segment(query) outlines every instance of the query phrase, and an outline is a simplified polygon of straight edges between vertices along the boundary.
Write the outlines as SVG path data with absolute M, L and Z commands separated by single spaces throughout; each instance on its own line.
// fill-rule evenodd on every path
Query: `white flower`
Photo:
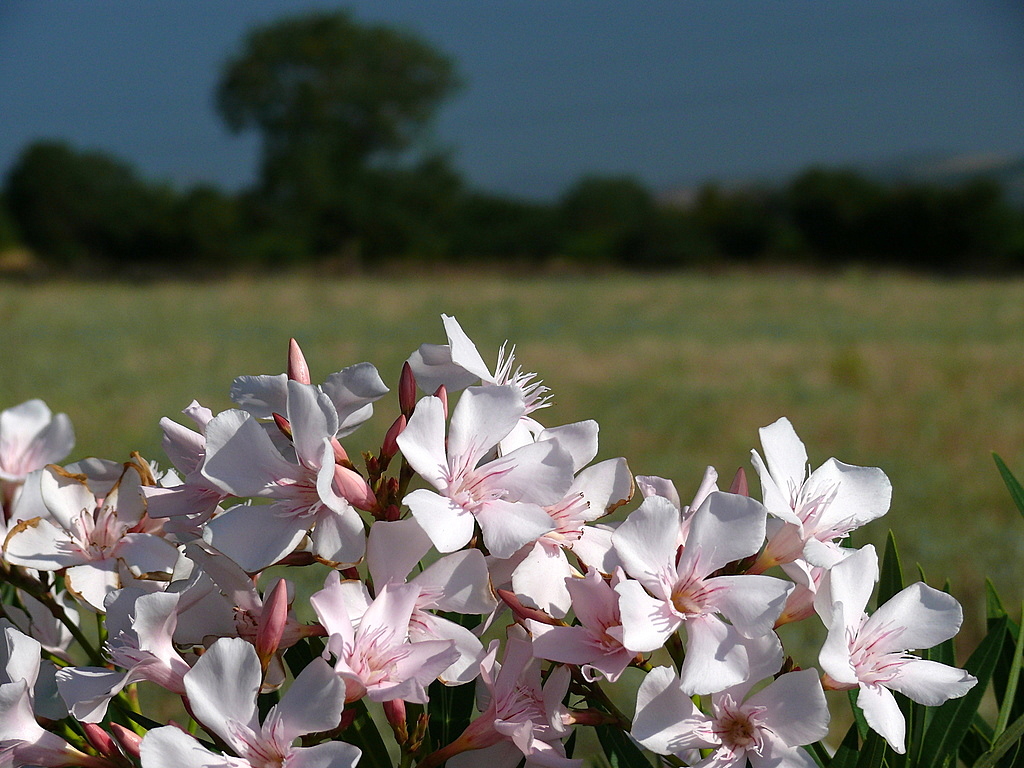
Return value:
M 872 729 L 882 735 L 894 750 L 901 754 L 905 752 L 905 721 L 891 690 L 895 690 L 926 706 L 937 706 L 949 699 L 963 696 L 978 680 L 964 670 L 913 656 L 908 650 L 929 648 L 955 636 L 962 621 L 962 610 L 955 598 L 919 582 L 903 589 L 869 617 L 865 609 L 878 573 L 877 555 L 869 544 L 848 557 L 829 571 L 832 616 L 828 634 L 819 656 L 827 687 L 834 689 L 859 689 L 857 701 Z

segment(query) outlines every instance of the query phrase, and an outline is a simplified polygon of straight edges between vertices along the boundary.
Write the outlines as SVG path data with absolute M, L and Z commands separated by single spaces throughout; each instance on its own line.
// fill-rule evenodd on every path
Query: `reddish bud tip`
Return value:
M 279 647 L 287 624 L 289 602 L 288 595 L 287 582 L 283 579 L 278 581 L 266 600 L 260 615 L 255 642 L 258 657 L 264 670 Z
M 411 414 L 415 406 L 417 390 L 416 380 L 412 370 L 407 361 L 403 366 L 399 386 L 399 403 L 401 412 L 407 416 Z
M 335 463 L 345 465 L 351 465 L 351 462 L 346 451 L 341 445 L 337 438 L 333 437 L 329 439 L 334 453 Z
M 283 416 L 275 412 L 272 415 L 275 423 L 279 429 L 288 439 L 292 439 L 292 433 L 289 421 Z
M 405 743 L 408 738 L 405 701 L 400 699 L 395 699 L 382 702 L 385 715 L 395 734 L 396 740 L 399 744 Z
M 339 731 L 343 731 L 353 724 L 357 714 L 354 708 L 343 710 L 338 729 Z
M 442 385 L 435 391 L 434 396 L 440 399 L 442 403 L 444 418 L 447 419 L 449 411 L 448 406 L 448 397 L 446 387 Z
M 746 496 L 750 496 L 748 482 L 744 468 L 740 467 L 737 471 L 730 487 L 730 493 Z
M 399 448 L 397 442 L 397 437 L 404 431 L 408 421 L 405 415 L 401 414 L 387 431 L 382 444 L 381 455 L 385 460 L 389 460 L 398 453 Z
M 337 464 L 334 473 L 334 485 L 340 495 L 357 508 L 368 511 L 374 509 L 377 502 L 376 497 L 365 479 L 355 471 Z
M 292 337 L 289 344 L 288 367 L 288 378 L 303 384 L 311 384 L 311 379 L 308 367 L 303 354 L 296 340 Z
M 142 739 L 139 735 L 127 728 L 117 723 L 110 723 L 111 732 L 126 755 L 134 759 L 140 759 L 140 748 Z
M 83 732 L 91 745 L 102 755 L 109 756 L 114 755 L 118 755 L 119 751 L 112 737 L 99 725 L 95 723 L 82 723 Z

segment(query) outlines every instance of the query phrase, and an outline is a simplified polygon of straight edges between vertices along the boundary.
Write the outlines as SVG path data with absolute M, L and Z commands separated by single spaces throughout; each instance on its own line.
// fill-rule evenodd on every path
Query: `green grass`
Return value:
M 937 281 L 897 275 L 750 274 L 508 278 L 447 273 L 433 276 L 327 279 L 303 276 L 197 284 L 0 284 L 0 319 L 6 340 L 0 374 L 0 406 L 38 396 L 70 415 L 79 437 L 75 455 L 125 459 L 131 449 L 161 460 L 159 421 L 197 399 L 217 411 L 231 406 L 227 391 L 236 374 L 283 372 L 289 335 L 299 339 L 316 379 L 363 359 L 376 363 L 387 384 L 395 386 L 401 363 L 420 342 L 444 342 L 439 313 L 455 314 L 490 362 L 504 339 L 517 343 L 517 359 L 553 389 L 554 405 L 539 416 L 548 425 L 595 417 L 601 424 L 601 458 L 626 455 L 635 473 L 671 477 L 685 496 L 694 490 L 706 464 L 717 466 L 726 483 L 758 444 L 757 429 L 786 414 L 806 443 L 814 467 L 832 455 L 848 463 L 881 466 L 894 482 L 893 511 L 855 540 L 882 543 L 887 527 L 895 529 L 906 564 L 920 561 L 933 584 L 949 579 L 967 609 L 967 633 L 975 637 L 982 623 L 980 599 L 983 576 L 989 573 L 1011 605 L 1024 587 L 1019 565 L 1024 551 L 1024 529 L 989 455 L 997 450 L 1015 472 L 1024 476 L 1024 281 Z M 397 410 L 390 396 L 379 408 L 380 417 L 345 442 L 350 453 L 373 448 Z

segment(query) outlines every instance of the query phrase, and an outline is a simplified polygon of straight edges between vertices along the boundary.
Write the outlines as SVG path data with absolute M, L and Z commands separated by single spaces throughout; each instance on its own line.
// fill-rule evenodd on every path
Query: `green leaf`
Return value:
M 1007 646 L 1012 646 L 1013 650 L 1009 669 L 1005 673 L 1005 687 L 999 712 L 993 734 L 993 738 L 998 740 L 999 736 L 1005 731 L 1015 706 L 1022 661 L 1022 651 L 1024 651 L 1024 632 L 1018 630 L 1014 641 L 1014 634 L 1008 628 L 1007 635 L 1007 641 L 1000 656 L 999 662 L 1004 662 L 1006 654 Z M 1003 670 L 999 669 L 1000 665 L 997 662 L 997 673 L 1003 683 Z
M 993 458 L 998 469 L 1020 514 L 1024 517 L 1024 488 L 1014 476 L 1002 459 L 997 454 L 993 453 Z
M 394 768 L 386 745 L 370 715 L 363 700 L 359 699 L 351 704 L 357 713 L 352 725 L 345 733 L 345 740 L 360 748 L 363 756 L 359 759 L 358 768 Z
M 886 752 L 890 751 L 887 743 L 876 731 L 870 731 L 858 756 L 855 768 L 881 768 L 885 761 Z
M 903 574 L 893 532 L 889 530 L 883 557 L 881 562 L 878 592 L 877 605 L 882 605 L 903 589 Z
M 857 688 L 848 692 L 848 696 L 857 729 L 861 740 L 865 740 L 870 732 L 870 728 L 862 711 L 857 702 L 859 691 Z
M 828 768 L 855 768 L 859 752 L 859 740 L 857 723 L 855 722 L 849 728 L 842 742 L 836 752 L 833 756 Z
M 996 761 L 1015 745 L 1019 747 L 1020 742 L 1024 734 L 1024 715 L 1009 725 L 997 739 L 988 752 L 980 757 L 974 764 L 973 768 L 991 768 L 995 765 Z
M 994 625 L 965 664 L 965 668 L 977 678 L 978 682 L 965 696 L 947 701 L 936 710 L 928 727 L 918 768 L 940 768 L 948 761 L 954 762 L 961 742 L 971 725 L 1000 655 L 1007 635 L 1007 620 L 1005 616 Z
M 612 768 L 651 768 L 651 763 L 644 755 L 641 749 L 619 728 L 608 725 L 595 726 L 598 738 Z
M 457 686 L 447 686 L 439 681 L 434 681 L 429 687 L 428 692 L 429 698 L 427 711 L 430 717 L 430 737 L 436 750 L 456 740 L 469 725 L 475 706 L 475 683 L 471 682 Z
M 812 757 L 819 768 L 826 768 L 831 761 L 831 757 L 822 742 L 818 741 L 808 745 L 804 745 L 804 749 L 809 752 Z

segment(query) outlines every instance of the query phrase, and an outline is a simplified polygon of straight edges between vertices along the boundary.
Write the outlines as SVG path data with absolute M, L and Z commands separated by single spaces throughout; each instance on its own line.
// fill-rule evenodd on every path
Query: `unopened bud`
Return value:
M 311 379 L 308 367 L 303 354 L 296 340 L 292 338 L 289 343 L 288 368 L 288 379 L 304 384 L 311 384 Z
M 339 732 L 343 731 L 352 725 L 357 715 L 355 708 L 350 708 L 343 711 L 341 717 L 337 730 Z
M 583 710 L 576 710 L 570 709 L 566 717 L 568 724 L 590 726 L 597 727 L 595 726 L 620 724 L 620 718 L 612 714 L 591 709 Z
M 383 702 L 383 709 L 386 717 L 395 735 L 396 740 L 399 745 L 404 744 L 408 739 L 408 735 L 406 719 L 406 710 L 405 701 L 401 699 L 393 699 Z
M 496 593 L 509 608 L 518 620 L 524 620 L 531 619 L 543 623 L 558 626 L 563 626 L 563 622 L 555 619 L 546 613 L 538 609 L 524 606 L 517 596 L 511 591 L 497 588 Z
M 407 416 L 411 415 L 414 409 L 416 400 L 417 388 L 415 376 L 408 362 L 405 362 L 403 366 L 400 378 L 399 387 L 399 403 L 401 412 Z
M 447 419 L 449 414 L 447 388 L 442 384 L 435 392 L 434 396 L 440 399 L 443 407 L 444 418 Z
M 407 425 L 408 421 L 405 414 L 401 414 L 387 431 L 382 444 L 381 453 L 381 457 L 385 460 L 389 460 L 398 453 L 399 449 L 397 442 L 398 436 L 403 432 Z
M 731 493 L 749 497 L 749 487 L 745 471 L 743 467 L 740 467 L 737 471 L 733 479 L 729 492 Z
M 336 437 L 331 437 L 330 442 L 334 453 L 335 463 L 345 466 L 351 467 L 351 462 L 345 450 L 337 439 Z
M 85 735 L 91 745 L 102 755 L 106 756 L 119 755 L 118 749 L 112 737 L 99 725 L 95 723 L 82 723 L 82 728 Z
M 376 497 L 365 479 L 355 471 L 337 464 L 334 469 L 334 484 L 340 495 L 357 508 L 368 511 L 373 509 L 377 502 Z
M 265 672 L 271 659 L 280 646 L 288 618 L 288 597 L 287 582 L 281 578 L 277 583 L 266 600 L 261 611 L 256 635 L 255 646 L 262 668 Z
M 278 413 L 274 412 L 272 416 L 275 423 L 281 432 L 290 440 L 292 439 L 292 432 L 290 424 L 287 418 Z
M 129 729 L 117 723 L 110 723 L 111 732 L 125 754 L 130 757 L 137 760 L 141 758 L 140 751 L 142 737 Z

